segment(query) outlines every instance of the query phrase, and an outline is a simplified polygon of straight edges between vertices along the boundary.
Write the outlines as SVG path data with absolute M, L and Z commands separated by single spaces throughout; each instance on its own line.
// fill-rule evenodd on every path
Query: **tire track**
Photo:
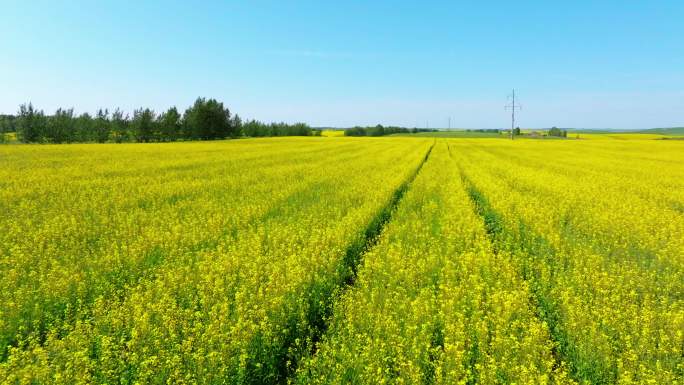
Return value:
M 549 332 L 549 337 L 553 343 L 551 353 L 554 360 L 553 368 L 554 372 L 562 367 L 568 367 L 570 377 L 577 382 L 577 373 L 573 372 L 574 365 L 569 360 L 569 353 L 572 349 L 568 336 L 562 325 L 560 310 L 547 292 L 548 282 L 543 282 L 539 271 L 535 268 L 535 264 L 547 264 L 552 272 L 556 270 L 554 267 L 557 263 L 554 257 L 556 251 L 543 236 L 535 233 L 526 223 L 519 222 L 518 237 L 504 226 L 503 216 L 492 207 L 487 198 L 466 175 L 462 167 L 454 158 L 449 147 L 449 154 L 455 162 L 467 193 L 477 213 L 483 220 L 486 233 L 494 253 L 506 252 L 515 255 L 523 254 L 531 257 L 532 262 L 526 260 L 522 265 L 515 263 L 518 274 L 522 280 L 528 283 L 531 290 L 528 299 L 529 304 L 539 321 L 547 325 Z
M 291 317 L 287 325 L 288 334 L 283 345 L 270 352 L 254 351 L 246 365 L 246 384 L 285 384 L 296 373 L 298 365 L 304 358 L 315 354 L 317 345 L 329 328 L 329 321 L 333 315 L 334 304 L 341 295 L 355 284 L 359 266 L 363 259 L 363 255 L 377 244 L 384 228 L 391 218 L 404 195 L 428 159 L 435 145 L 434 141 L 416 168 L 395 190 L 386 203 L 369 222 L 358 239 L 347 246 L 337 271 L 336 279 L 312 282 L 303 292 L 307 294 L 307 323 L 302 327 L 297 316 Z M 263 370 L 269 367 L 266 362 L 276 363 L 272 370 Z M 254 341 L 259 341 L 266 336 L 257 335 Z M 254 343 L 255 348 L 261 343 Z

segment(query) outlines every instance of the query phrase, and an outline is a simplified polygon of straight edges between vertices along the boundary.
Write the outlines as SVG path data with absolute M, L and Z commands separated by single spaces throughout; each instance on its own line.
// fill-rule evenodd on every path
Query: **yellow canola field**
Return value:
M 365 255 L 357 282 L 339 301 L 328 333 L 312 359 L 300 368 L 297 382 L 303 384 L 351 383 L 368 384 L 397 383 L 509 383 L 528 384 L 571 383 L 562 366 L 554 361 L 548 329 L 536 318 L 528 300 L 530 293 L 506 256 L 495 252 L 487 237 L 483 223 L 468 195 L 456 164 L 450 156 L 447 142 L 442 140 L 436 146 L 398 207 L 376 247 Z
M 648 133 L 580 133 L 576 133 L 570 132 L 568 134 L 568 138 L 575 138 L 593 140 L 657 140 L 672 137 L 671 135 L 656 134 Z
M 498 138 L 358 138 L 316 137 L 149 144 L 1 145 L 0 154 L 0 384 L 163 384 L 346 383 L 467 384 L 477 383 L 678 384 L 684 374 L 684 142 L 661 140 L 509 140 Z
M 329 129 L 325 129 L 321 131 L 321 136 L 326 137 L 343 137 L 344 135 L 344 130 Z
M 684 196 L 684 159 L 681 145 L 664 141 L 584 144 L 579 141 L 556 142 L 460 141 L 451 143 L 466 176 L 481 196 L 487 215 L 496 228 L 491 236 L 500 249 L 509 250 L 520 273 L 530 284 L 542 319 L 550 326 L 559 356 L 566 363 L 570 376 L 584 383 L 677 383 L 684 375 L 684 297 Z
M 18 146 L 2 148 L 2 264 L 2 359 L 0 377 L 10 383 L 106 383 L 227 382 L 273 381 L 287 373 L 286 362 L 307 351 L 311 329 L 315 328 L 322 303 L 347 275 L 343 261 L 349 246 L 363 239 L 366 226 L 426 154 L 430 141 L 347 140 L 335 143 L 323 138 L 139 145 Z

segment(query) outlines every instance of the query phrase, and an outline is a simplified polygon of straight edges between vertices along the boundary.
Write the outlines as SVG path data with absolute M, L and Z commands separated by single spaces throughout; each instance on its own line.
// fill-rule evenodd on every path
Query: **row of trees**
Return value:
M 554 126 L 550 129 L 549 130 L 547 134 L 550 136 L 561 137 L 567 137 L 567 130 L 562 130 Z
M 567 137 L 567 130 L 562 130 L 554 126 L 544 135 L 558 137 Z M 481 132 L 503 132 L 500 130 L 468 130 L 466 131 Z M 520 127 L 517 127 L 513 130 L 513 134 L 516 136 L 522 135 Z M 536 132 L 532 132 L 532 133 L 527 135 L 534 136 L 539 136 L 540 134 Z M 510 134 L 510 130 L 507 131 L 507 133 Z
M 467 129 L 464 131 L 468 132 L 487 133 L 499 133 L 503 131 L 499 129 Z M 518 132 L 519 134 L 519 128 L 516 128 Z
M 160 114 L 148 108 L 136 109 L 131 117 L 119 109 L 111 111 L 101 109 L 93 116 L 87 113 L 76 115 L 73 109 L 59 109 L 52 115 L 46 115 L 31 104 L 21 105 L 17 116 L 0 115 L 0 133 L 4 137 L 6 132 L 16 132 L 18 140 L 27 143 L 122 142 L 160 142 L 184 140 L 209 140 L 231 138 L 243 136 L 291 136 L 296 135 L 307 136 L 315 134 L 308 125 L 301 123 L 291 125 L 283 123 L 265 124 L 254 120 L 243 123 L 238 115 L 231 115 L 229 109 L 215 99 L 198 98 L 195 103 L 181 114 L 175 106 Z
M 272 123 L 268 124 L 253 120 L 244 122 L 241 127 L 242 135 L 249 137 L 260 137 L 283 136 L 320 136 L 321 132 L 320 130 L 312 130 L 311 127 L 304 123 L 287 124 L 285 123 Z
M 16 132 L 16 118 L 12 115 L 4 115 L 0 114 L 0 143 L 3 143 L 9 140 L 7 133 Z
M 351 128 L 345 129 L 344 134 L 346 136 L 381 136 L 399 133 L 407 133 L 430 132 L 434 132 L 438 130 L 434 129 L 422 129 L 416 128 L 408 129 L 410 128 L 391 126 L 385 127 L 379 124 L 373 127 L 364 127 L 356 126 Z

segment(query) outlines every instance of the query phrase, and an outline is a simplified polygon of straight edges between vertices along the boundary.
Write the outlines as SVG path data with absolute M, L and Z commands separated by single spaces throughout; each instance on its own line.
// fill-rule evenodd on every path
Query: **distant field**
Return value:
M 589 133 L 579 133 L 577 134 L 568 132 L 568 137 L 571 138 L 579 137 L 580 139 L 601 140 L 654 140 L 670 138 L 677 138 L 677 135 L 670 135 L 647 133 L 603 133 L 599 134 Z
M 326 129 L 321 131 L 321 136 L 326 137 L 339 137 L 344 136 L 344 130 L 336 130 L 330 129 Z
M 447 131 L 425 132 L 401 134 L 393 134 L 389 136 L 420 137 L 445 138 L 493 138 L 504 137 L 504 135 L 496 133 L 483 133 L 479 132 L 457 131 Z
M 224 384 L 409 384 L 676 384 L 684 377 L 684 142 L 659 140 L 505 140 L 488 138 L 418 137 L 317 137 L 141 144 L 0 145 L 0 382 L 10 384 Z
M 683 137 L 676 131 L 672 131 L 673 133 L 668 134 L 635 132 L 631 133 L 619 132 L 615 133 L 607 131 L 605 132 L 578 132 L 568 131 L 567 139 L 612 140 L 643 140 L 666 139 L 671 138 L 678 139 Z M 486 133 L 462 131 L 438 131 L 436 132 L 425 132 L 413 134 L 394 134 L 389 136 L 416 137 L 451 138 L 496 138 L 507 139 L 510 137 L 503 133 Z M 537 130 L 522 130 L 524 135 L 516 137 L 516 139 L 566 139 L 566 138 L 561 138 L 549 136 L 543 136 L 531 137 L 525 135 Z
M 684 127 L 672 127 L 670 128 L 656 128 L 648 130 L 645 130 L 644 133 L 656 133 L 666 135 L 684 135 Z

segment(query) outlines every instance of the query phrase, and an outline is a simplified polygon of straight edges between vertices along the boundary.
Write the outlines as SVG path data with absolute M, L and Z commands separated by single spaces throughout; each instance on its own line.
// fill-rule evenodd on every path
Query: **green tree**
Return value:
M 99 109 L 96 115 L 94 122 L 94 131 L 93 135 L 95 140 L 99 143 L 106 143 L 109 139 L 111 127 L 110 129 L 109 111 L 106 108 L 105 110 Z
M 230 122 L 231 128 L 232 131 L 234 136 L 240 136 L 242 133 L 242 124 L 243 126 L 242 120 L 238 114 L 235 114 L 231 120 Z
M 155 129 L 155 113 L 148 108 L 143 109 L 141 108 L 134 111 L 134 115 L 131 124 L 133 134 L 138 142 L 148 142 L 153 141 Z
M 550 136 L 561 137 L 562 135 L 562 131 L 558 128 L 554 126 L 548 131 L 548 135 Z
M 0 115 L 0 142 L 4 143 L 9 141 L 8 134 L 12 132 L 16 132 L 16 120 L 15 116 L 11 115 Z
M 310 126 L 304 123 L 299 122 L 301 123 L 296 123 L 292 125 L 290 125 L 289 134 L 289 135 L 296 136 L 309 136 L 314 135 L 314 133 Z
M 94 129 L 94 122 L 92 116 L 86 112 L 78 116 L 75 120 L 75 125 L 76 137 L 75 141 L 80 142 L 91 142 L 95 140 Z
M 181 116 L 175 106 L 170 108 L 164 113 L 159 116 L 159 121 L 158 123 L 161 141 L 174 141 L 179 139 L 181 134 Z
M 111 135 L 114 142 L 119 143 L 126 142 L 130 141 L 129 125 L 129 121 L 128 116 L 124 114 L 121 110 L 117 108 L 112 114 L 110 128 L 111 126 Z
M 73 142 L 75 138 L 75 125 L 73 109 L 64 109 L 60 108 L 48 119 L 47 140 L 53 143 Z
M 231 124 L 230 113 L 228 109 L 224 108 L 223 104 L 213 99 L 198 98 L 195 102 L 193 106 L 187 109 L 184 114 L 185 132 L 188 138 L 204 140 L 221 139 L 228 137 L 235 137 L 238 133 Z
M 363 127 L 357 126 L 351 128 L 345 129 L 344 134 L 346 136 L 366 136 L 366 131 Z
M 370 127 L 366 128 L 366 135 L 369 136 L 381 136 L 385 135 L 385 130 L 383 126 L 379 124 L 374 127 Z
M 47 121 L 42 110 L 35 110 L 30 102 L 28 105 L 24 104 L 21 105 L 18 113 L 17 122 L 17 136 L 20 141 L 26 143 L 30 143 L 42 141 L 44 133 L 46 129 Z

